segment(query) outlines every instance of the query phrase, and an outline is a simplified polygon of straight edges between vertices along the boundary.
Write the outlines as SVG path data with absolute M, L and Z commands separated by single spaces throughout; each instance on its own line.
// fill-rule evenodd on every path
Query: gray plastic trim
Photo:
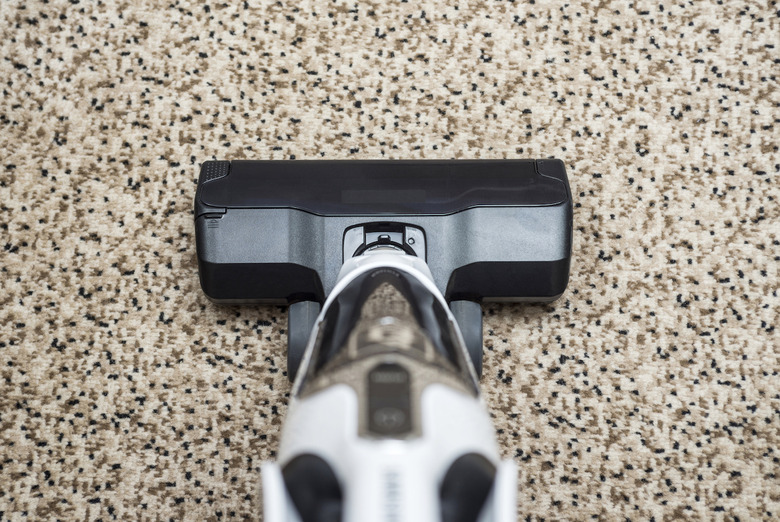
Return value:
M 427 260 L 437 286 L 444 294 L 451 274 L 459 267 L 478 262 L 548 262 L 569 258 L 571 250 L 571 207 L 568 203 L 555 206 L 473 208 L 448 216 L 386 216 L 383 221 L 410 223 L 423 229 L 426 237 Z M 313 269 L 321 275 L 325 296 L 329 294 L 335 285 L 343 257 L 343 233 L 349 227 L 376 220 L 369 217 L 323 217 L 292 209 L 230 209 L 220 217 L 200 217 L 195 221 L 198 240 L 198 254 L 201 260 L 213 263 L 293 263 Z
M 482 371 L 483 341 L 483 332 L 482 309 L 481 305 L 477 302 L 462 300 L 458 300 L 450 302 L 450 308 L 461 332 L 468 352 L 476 371 L 478 378 L 481 377 Z
M 319 303 L 311 301 L 301 301 L 290 305 L 288 309 L 288 346 L 287 357 L 288 377 L 291 382 L 294 380 L 303 357 L 310 336 L 312 332 L 321 308 Z

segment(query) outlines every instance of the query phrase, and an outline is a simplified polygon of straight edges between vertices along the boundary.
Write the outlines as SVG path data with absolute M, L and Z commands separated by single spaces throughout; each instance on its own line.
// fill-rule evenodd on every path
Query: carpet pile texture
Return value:
M 780 7 L 775 1 L 691 2 L 392 1 L 322 0 L 244 2 L 3 0 L 0 10 L 0 520 L 259 519 L 259 464 L 275 455 L 290 389 L 285 371 L 286 309 L 277 307 L 222 307 L 210 303 L 199 289 L 191 209 L 200 164 L 208 159 L 477 158 L 561 158 L 567 166 L 575 202 L 572 272 L 566 294 L 549 305 L 485 305 L 484 395 L 494 418 L 503 454 L 519 464 L 519 518 L 533 520 L 765 520 L 780 518 L 780 358 L 778 278 L 780 134 Z

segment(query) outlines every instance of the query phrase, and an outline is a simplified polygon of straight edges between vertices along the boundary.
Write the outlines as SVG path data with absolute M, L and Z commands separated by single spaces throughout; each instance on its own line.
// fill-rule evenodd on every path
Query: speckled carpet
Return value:
M 553 305 L 486 305 L 484 390 L 505 452 L 520 468 L 519 517 L 534 520 L 772 519 L 780 515 L 780 357 L 778 280 L 780 125 L 780 8 L 776 2 L 455 2 L 355 1 L 183 2 L 3 1 L 0 5 L 0 223 L 3 235 L 0 268 L 0 520 L 258 519 L 259 463 L 273 457 L 286 407 L 285 308 L 219 307 L 206 300 L 198 285 L 191 209 L 199 166 L 206 159 L 379 158 L 561 158 L 566 163 L 575 199 L 573 267 L 568 291 Z

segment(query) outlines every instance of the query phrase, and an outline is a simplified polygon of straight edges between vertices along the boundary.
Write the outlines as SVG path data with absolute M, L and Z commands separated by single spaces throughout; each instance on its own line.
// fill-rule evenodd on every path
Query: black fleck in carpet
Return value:
M 567 293 L 552 305 L 485 307 L 486 370 L 482 382 L 505 455 L 516 460 L 520 470 L 519 515 L 531 519 L 675 520 L 680 519 L 773 519 L 780 513 L 778 278 L 779 6 L 773 2 L 361 2 L 327 1 L 229 2 L 49 0 L 0 2 L 0 244 L 0 520 L 257 519 L 259 463 L 274 456 L 290 387 L 285 374 L 285 309 L 213 306 L 199 291 L 191 209 L 199 163 L 212 158 L 561 158 L 567 164 L 575 201 L 573 268 Z

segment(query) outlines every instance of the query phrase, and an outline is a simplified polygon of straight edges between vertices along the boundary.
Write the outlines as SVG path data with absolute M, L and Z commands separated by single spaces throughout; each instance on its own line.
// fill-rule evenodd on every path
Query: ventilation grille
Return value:
M 203 183 L 224 177 L 229 174 L 230 166 L 230 161 L 209 161 L 204 163 L 203 163 L 201 171 L 200 182 Z

